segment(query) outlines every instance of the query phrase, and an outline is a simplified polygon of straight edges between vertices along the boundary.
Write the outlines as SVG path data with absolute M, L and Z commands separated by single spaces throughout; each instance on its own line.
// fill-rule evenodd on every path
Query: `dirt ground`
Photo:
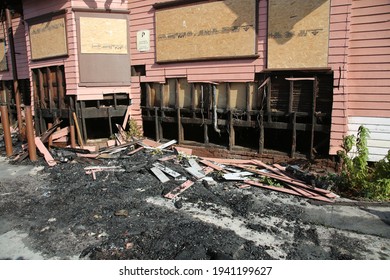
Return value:
M 108 159 L 92 165 L 121 166 L 126 172 L 99 172 L 95 181 L 83 168 L 92 164 L 72 161 L 49 167 L 42 160 L 37 164 L 29 164 L 27 160 L 17 165 L 10 164 L 4 157 L 0 157 L 0 259 L 151 259 L 155 260 L 190 259 L 253 259 L 390 259 L 390 204 L 360 203 L 340 198 L 334 203 L 317 203 L 307 199 L 253 187 L 243 189 L 237 188 L 235 182 L 226 182 L 215 173 L 211 174 L 218 183 L 214 186 L 209 186 L 200 181 L 181 194 L 179 199 L 170 200 L 162 196 L 184 182 L 172 180 L 163 184 L 149 171 L 153 163 L 165 155 L 142 151 L 126 158 Z M 178 164 L 168 160 L 165 165 L 189 178 L 183 167 L 185 160 Z

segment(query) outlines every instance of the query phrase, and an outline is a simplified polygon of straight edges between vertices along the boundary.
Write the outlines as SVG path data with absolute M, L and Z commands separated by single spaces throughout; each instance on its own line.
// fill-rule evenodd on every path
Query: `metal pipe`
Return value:
M 12 139 L 10 130 L 10 126 L 8 114 L 8 110 L 7 106 L 3 105 L 0 106 L 1 114 L 1 120 L 3 128 L 4 138 L 5 145 L 6 149 L 6 154 L 8 157 L 13 155 Z
M 12 66 L 13 80 L 13 87 L 15 94 L 15 99 L 17 115 L 17 119 L 19 131 L 19 136 L 21 140 L 23 137 L 23 124 L 21 110 L 21 99 L 18 82 L 17 65 L 15 53 L 15 45 L 14 41 L 12 23 L 12 19 L 10 10 L 6 7 L 6 26 L 8 35 L 9 47 L 11 59 Z
M 214 83 L 212 86 L 212 93 L 213 99 L 212 97 L 213 107 L 213 122 L 215 133 L 216 131 L 219 135 L 221 132 L 218 128 L 217 119 L 217 108 L 216 91 L 216 86 Z
M 29 157 L 32 162 L 37 161 L 37 157 L 35 140 L 34 135 L 33 120 L 31 106 L 27 106 L 26 105 L 25 110 L 26 131 L 27 137 L 28 147 Z

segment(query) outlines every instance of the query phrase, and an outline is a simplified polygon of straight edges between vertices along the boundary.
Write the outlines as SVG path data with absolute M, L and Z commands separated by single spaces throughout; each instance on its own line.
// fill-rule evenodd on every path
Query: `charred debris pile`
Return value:
M 191 149 L 177 146 L 175 140 L 164 143 L 159 143 L 146 138 L 128 138 L 119 126 L 114 140 L 109 140 L 101 149 L 96 146 L 88 146 L 79 141 L 79 146 L 69 146 L 65 145 L 69 132 L 69 127 L 59 129 L 60 122 L 56 124 L 39 137 L 35 137 L 35 142 L 39 153 L 50 167 L 61 164 L 81 163 L 86 175 L 90 175 L 92 181 L 99 180 L 104 176 L 110 173 L 120 173 L 137 172 L 141 170 L 147 170 L 149 175 L 155 177 L 163 185 L 172 186 L 162 195 L 167 199 L 179 199 L 181 194 L 199 182 L 210 188 L 221 182 L 230 183 L 238 188 L 248 188 L 252 187 L 261 188 L 328 203 L 333 202 L 337 195 L 331 192 L 328 186 L 323 184 L 319 176 L 300 170 L 298 165 L 274 164 L 268 164 L 256 159 L 235 159 L 200 157 L 193 155 Z M 21 145 L 21 151 L 14 156 L 13 162 L 19 163 L 28 157 L 27 145 Z M 134 160 L 139 154 L 143 155 L 141 161 Z

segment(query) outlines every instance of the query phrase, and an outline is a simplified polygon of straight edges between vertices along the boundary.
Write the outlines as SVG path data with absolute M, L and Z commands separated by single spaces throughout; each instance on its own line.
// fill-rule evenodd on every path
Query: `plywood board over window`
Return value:
M 297 0 L 293 1 L 285 0 L 269 0 L 268 35 L 268 68 L 274 69 L 303 68 L 325 68 L 328 64 L 329 17 L 330 4 L 330 0 Z
M 29 20 L 29 35 L 31 48 L 31 52 L 32 60 L 44 59 L 61 56 L 64 56 L 68 54 L 66 32 L 65 15 L 62 15 L 54 17 L 45 16 L 37 19 Z
M 189 4 L 184 6 L 165 7 L 157 8 L 155 15 L 156 21 L 156 57 L 157 62 L 167 62 L 212 59 L 248 57 L 255 57 L 257 52 L 256 45 L 257 1 L 253 0 L 226 0 L 224 1 L 202 2 Z
M 6 54 L 5 39 L 1 38 L 0 39 L 0 71 L 8 71 L 7 56 Z
M 119 86 L 130 85 L 130 79 L 131 75 L 130 70 L 129 37 L 128 26 L 128 14 L 112 14 L 104 13 L 76 12 L 78 43 L 80 82 L 80 86 Z

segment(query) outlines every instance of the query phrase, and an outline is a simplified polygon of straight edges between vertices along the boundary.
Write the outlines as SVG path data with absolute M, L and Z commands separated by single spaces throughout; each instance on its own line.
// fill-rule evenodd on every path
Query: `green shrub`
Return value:
M 342 146 L 343 150 L 339 151 L 338 154 L 341 160 L 342 170 L 338 182 L 338 186 L 340 190 L 353 196 L 364 197 L 370 199 L 375 199 L 386 200 L 390 199 L 390 149 L 387 156 L 372 167 L 368 166 L 368 154 L 367 139 L 369 136 L 369 130 L 361 126 L 359 126 L 357 137 L 352 135 L 344 137 Z M 355 146 L 356 151 L 352 151 Z

